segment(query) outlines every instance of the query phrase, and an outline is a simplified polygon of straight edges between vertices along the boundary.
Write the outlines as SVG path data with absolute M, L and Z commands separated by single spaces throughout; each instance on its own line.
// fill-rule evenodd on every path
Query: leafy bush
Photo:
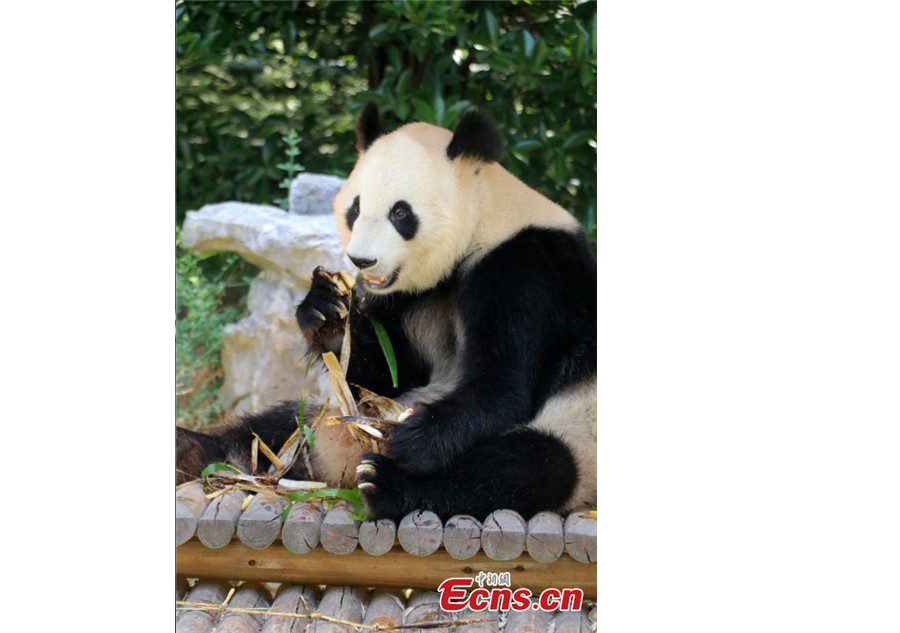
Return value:
M 229 199 L 267 203 L 279 197 L 281 137 L 294 127 L 302 137 L 299 156 L 306 171 L 346 176 L 355 160 L 354 137 L 355 113 L 367 99 L 377 100 L 388 128 L 416 119 L 452 128 L 467 108 L 478 104 L 490 111 L 506 134 L 509 148 L 505 166 L 517 176 L 575 214 L 592 232 L 596 205 L 596 4 L 568 0 L 559 2 L 212 2 L 179 3 L 176 7 L 177 202 L 179 223 L 187 209 Z
M 228 284 L 227 276 L 240 259 L 237 255 L 223 256 L 226 266 L 212 273 L 205 271 L 198 258 L 180 247 L 180 233 L 176 229 L 176 422 L 181 426 L 192 428 L 218 421 L 222 412 L 217 393 L 222 381 L 220 354 L 225 325 L 237 320 L 242 310 L 239 305 L 222 307 Z

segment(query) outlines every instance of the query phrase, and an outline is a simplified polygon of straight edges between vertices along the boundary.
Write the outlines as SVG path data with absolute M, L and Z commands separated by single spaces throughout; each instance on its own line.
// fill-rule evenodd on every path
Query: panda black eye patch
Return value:
M 348 226 L 351 231 L 355 222 L 359 215 L 360 209 L 360 200 L 359 196 L 356 196 L 353 201 L 353 202 L 346 212 L 345 218 Z
M 415 236 L 419 224 L 419 220 L 409 204 L 401 199 L 393 205 L 389 214 L 389 220 L 400 235 L 406 240 L 410 240 Z

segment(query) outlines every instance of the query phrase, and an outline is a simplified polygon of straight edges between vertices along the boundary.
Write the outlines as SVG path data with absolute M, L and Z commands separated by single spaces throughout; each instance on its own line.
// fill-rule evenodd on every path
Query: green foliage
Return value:
M 307 395 L 304 389 L 299 401 L 298 412 L 296 418 L 296 422 L 299 427 L 305 427 L 305 416 L 307 399 Z
M 591 2 L 496 2 L 299 2 L 197 2 L 176 4 L 177 209 L 179 222 L 187 209 L 229 199 L 266 203 L 278 197 L 282 176 L 280 142 L 290 129 L 299 130 L 298 152 L 307 171 L 345 176 L 355 160 L 354 137 L 355 113 L 368 98 L 377 101 L 388 128 L 416 119 L 452 128 L 466 110 L 475 105 L 483 106 L 496 118 L 509 142 L 505 165 L 513 174 L 570 210 L 583 222 L 591 235 L 595 229 L 596 191 L 596 5 Z
M 359 104 L 370 98 L 398 121 L 421 120 L 452 128 L 471 105 L 482 105 L 494 116 L 506 136 L 508 151 L 504 165 L 513 174 L 574 213 L 592 233 L 596 196 L 596 7 L 593 3 L 555 2 L 431 2 L 377 3 L 376 24 L 368 32 L 368 46 L 387 58 L 378 85 L 356 97 Z
M 366 88 L 365 78 L 359 74 L 356 59 L 340 50 L 341 32 L 350 27 L 346 13 L 354 6 L 346 3 L 253 2 L 183 2 L 176 5 L 176 170 L 177 222 L 182 222 L 185 211 L 207 203 L 235 200 L 268 204 L 280 195 L 278 184 L 284 177 L 277 164 L 283 161 L 282 138 L 295 128 L 303 138 L 297 146 L 307 171 L 344 175 L 353 162 L 349 150 L 335 156 L 338 149 L 354 147 L 354 121 L 350 108 L 353 96 Z
M 310 452 L 314 449 L 315 437 L 312 428 L 305 423 L 305 419 L 307 402 L 307 395 L 305 391 L 301 395 L 299 403 L 298 412 L 296 421 L 304 436 L 306 441 L 308 451 Z M 321 414 L 325 407 L 326 406 L 322 404 L 316 417 Z
M 312 429 L 308 426 L 304 425 L 303 428 L 304 437 L 306 438 L 308 448 L 310 452 L 314 449 L 315 440 L 315 436 Z
M 358 488 L 349 489 L 333 488 L 324 488 L 307 492 L 290 492 L 285 495 L 290 502 L 297 502 L 317 500 L 322 500 L 326 502 L 333 500 L 344 500 L 349 502 L 353 509 L 353 513 L 348 517 L 354 520 L 364 521 L 367 517 L 364 503 L 361 492 Z
M 222 381 L 220 354 L 225 325 L 237 320 L 241 312 L 237 306 L 223 307 L 223 298 L 240 260 L 238 256 L 222 257 L 224 266 L 208 273 L 198 258 L 181 248 L 180 232 L 176 228 L 176 421 L 180 426 L 195 428 L 217 420 L 222 413 L 217 393 Z
M 200 475 L 200 479 L 204 479 L 214 472 L 226 472 L 240 474 L 239 470 L 228 464 L 224 463 L 211 463 L 204 468 Z
M 289 195 L 291 184 L 295 175 L 303 171 L 303 166 L 299 163 L 295 161 L 300 152 L 298 148 L 300 143 L 300 138 L 296 131 L 292 129 L 287 135 L 282 138 L 287 147 L 285 150 L 286 161 L 278 164 L 276 167 L 281 170 L 286 172 L 285 176 L 279 183 L 280 188 L 286 190 L 287 194 L 284 198 L 279 198 L 274 201 L 275 204 L 285 210 L 289 209 Z

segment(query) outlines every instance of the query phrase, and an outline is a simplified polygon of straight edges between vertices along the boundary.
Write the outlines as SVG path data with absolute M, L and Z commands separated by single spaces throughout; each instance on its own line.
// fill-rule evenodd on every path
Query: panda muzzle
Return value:
M 397 280 L 400 270 L 398 267 L 393 273 L 388 276 L 365 273 L 362 274 L 363 281 L 367 287 L 374 289 L 385 289 L 391 286 Z

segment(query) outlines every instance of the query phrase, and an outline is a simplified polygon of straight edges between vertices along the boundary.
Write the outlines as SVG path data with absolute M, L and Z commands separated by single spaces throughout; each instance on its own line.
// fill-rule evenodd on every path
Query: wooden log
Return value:
M 532 517 L 528 522 L 526 544 L 529 555 L 538 562 L 548 563 L 556 561 L 562 555 L 565 543 L 563 521 L 558 514 L 551 512 L 540 512 Z
M 321 527 L 324 515 L 324 510 L 321 503 L 301 502 L 294 504 L 285 521 L 282 531 L 282 541 L 287 549 L 296 554 L 304 554 L 315 548 L 319 544 Z
M 303 582 L 309 584 L 343 585 L 350 584 L 364 587 L 405 588 L 424 588 L 435 590 L 442 581 L 449 577 L 473 576 L 480 571 L 511 574 L 513 588 L 527 587 L 536 593 L 550 587 L 577 587 L 583 589 L 587 598 L 595 598 L 597 589 L 596 567 L 578 563 L 566 554 L 553 564 L 538 563 L 526 555 L 511 561 L 493 561 L 483 551 L 465 561 L 454 560 L 444 549 L 425 557 L 410 556 L 399 547 L 382 556 L 373 557 L 360 549 L 346 556 L 334 556 L 319 548 L 299 557 L 276 543 L 264 550 L 253 550 L 235 540 L 223 549 L 210 550 L 195 538 L 178 548 L 176 559 L 176 576 L 196 578 L 260 580 L 270 582 Z
M 435 552 L 440 546 L 442 541 L 443 527 L 441 520 L 435 513 L 428 511 L 415 511 L 403 517 L 397 531 L 400 543 L 404 550 L 416 556 L 427 556 Z
M 345 555 L 351 553 L 357 548 L 360 522 L 349 517 L 353 512 L 352 506 L 345 501 L 341 501 L 328 510 L 323 520 L 321 528 L 321 542 L 324 549 L 331 554 Z
M 187 609 L 179 607 L 176 623 L 176 633 L 206 633 L 212 630 L 214 623 L 218 617 L 218 612 L 196 609 Z M 230 588 L 229 584 L 221 582 L 198 581 L 186 596 L 185 601 L 220 604 L 225 598 Z
M 228 544 L 233 536 L 240 516 L 242 504 L 247 492 L 239 490 L 233 490 L 214 498 L 204 511 L 198 522 L 197 529 L 197 536 L 203 544 L 210 548 L 221 548 Z
M 482 523 L 474 517 L 469 515 L 455 515 L 448 520 L 443 531 L 443 541 L 445 550 L 455 559 L 460 560 L 469 559 L 477 554 L 481 546 Z
M 209 503 L 205 495 L 201 481 L 195 481 L 176 488 L 176 547 L 186 542 L 194 535 L 198 521 Z
M 555 633 L 591 633 L 591 625 L 586 611 L 582 609 L 578 611 L 561 611 L 556 614 L 554 618 L 555 628 Z
M 583 563 L 596 563 L 597 555 L 596 530 L 597 531 L 596 519 L 586 518 L 580 513 L 572 513 L 567 517 L 564 525 L 566 552 L 576 560 Z
M 545 612 L 538 609 L 531 609 L 524 611 L 510 611 L 506 623 L 504 633 L 545 633 L 549 631 L 552 620 L 552 613 Z M 536 602 L 533 598 L 532 603 Z
M 461 632 L 470 633 L 498 633 L 500 625 L 500 615 L 498 612 L 484 611 L 476 612 L 467 608 L 459 613 L 459 620 L 484 620 L 481 622 L 477 622 L 459 626 L 457 630 Z
M 394 521 L 389 519 L 380 519 L 376 521 L 367 521 L 361 524 L 359 530 L 359 543 L 365 552 L 374 556 L 379 556 L 386 553 L 392 549 L 396 537 L 397 527 Z
M 311 613 L 316 611 L 320 597 L 318 588 L 299 584 L 282 584 L 272 604 L 272 611 L 296 613 L 306 613 L 307 607 Z M 262 633 L 305 633 L 312 626 L 312 620 L 279 616 L 271 616 L 262 628 Z
M 241 585 L 235 592 L 227 606 L 239 608 L 269 608 L 271 597 L 269 591 L 262 584 L 254 582 Z M 258 633 L 265 617 L 257 614 L 225 612 L 215 630 L 216 633 Z
M 511 560 L 520 556 L 524 550 L 526 539 L 526 523 L 520 514 L 512 510 L 497 510 L 489 515 L 484 522 L 481 537 L 482 548 L 489 557 L 495 560 Z
M 258 493 L 241 515 L 237 525 L 237 533 L 240 541 L 249 547 L 257 549 L 264 549 L 273 543 L 281 530 L 282 525 L 280 517 L 287 505 L 286 501 Z
M 330 587 L 326 590 L 318 607 L 318 612 L 323 615 L 352 622 L 360 622 L 362 618 L 362 592 L 359 588 L 339 587 Z M 355 628 L 347 625 L 343 625 L 317 620 L 310 629 L 311 633 L 355 633 Z
M 411 595 L 406 609 L 404 612 L 404 624 L 408 625 L 428 623 L 438 621 L 454 620 L 454 615 L 441 610 L 439 602 L 439 594 L 433 591 L 426 591 L 416 590 Z M 412 631 L 423 630 L 425 629 L 411 629 Z
M 365 619 L 363 623 L 371 626 L 379 625 L 384 629 L 395 627 L 403 624 L 404 604 L 400 597 L 393 593 L 382 591 L 376 591 L 370 600 L 366 609 Z

